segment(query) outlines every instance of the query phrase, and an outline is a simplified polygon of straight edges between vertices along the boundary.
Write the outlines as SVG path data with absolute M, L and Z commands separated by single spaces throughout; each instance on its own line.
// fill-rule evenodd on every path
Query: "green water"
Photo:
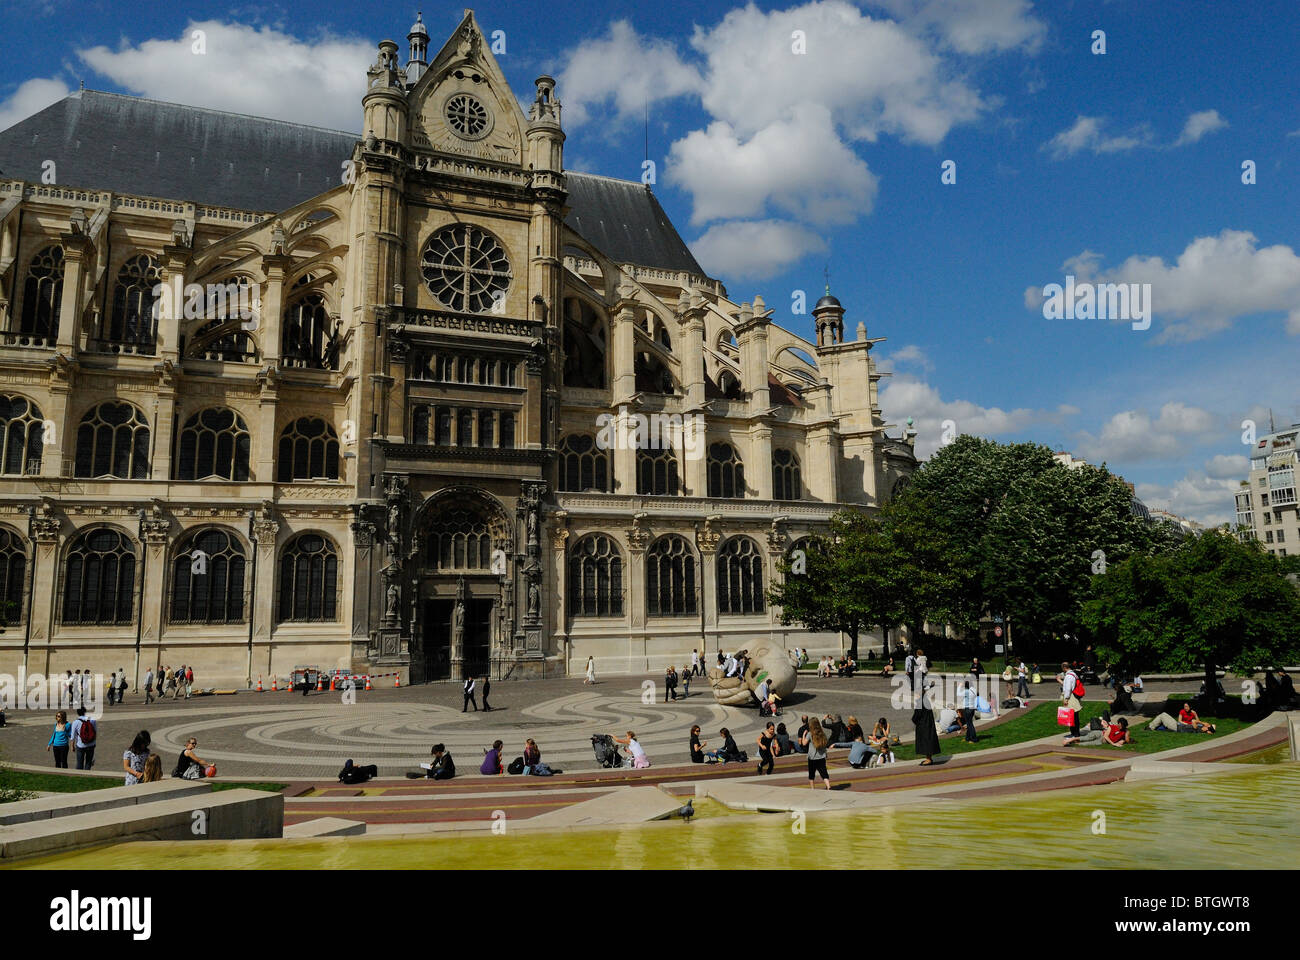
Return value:
M 1283 742 L 1256 752 L 1229 759 L 1223 762 L 1233 763 L 1278 764 L 1290 762 L 1290 744 L 1287 740 Z
M 131 843 L 26 862 L 23 869 L 250 869 L 425 868 L 748 869 L 757 867 L 822 868 L 1040 868 L 1067 867 L 1179 869 L 1292 868 L 1300 861 L 1300 841 L 1295 826 L 1300 803 L 1300 764 L 1286 764 L 1250 773 L 1112 785 L 992 800 L 878 809 L 869 812 L 809 815 L 801 835 L 789 813 L 728 817 L 710 803 L 702 803 L 699 822 L 670 821 L 620 829 L 546 834 L 522 832 L 500 836 L 385 838 L 285 841 L 201 841 L 182 844 Z M 1105 815 L 1105 834 L 1094 833 L 1098 810 Z

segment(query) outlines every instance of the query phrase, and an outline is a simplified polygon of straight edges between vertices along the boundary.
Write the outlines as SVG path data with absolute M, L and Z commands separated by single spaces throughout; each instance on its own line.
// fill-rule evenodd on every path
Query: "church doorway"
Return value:
M 476 676 L 481 677 L 487 674 L 490 660 L 493 614 L 495 601 L 491 599 L 469 598 L 465 606 L 463 664 L 453 663 L 453 622 L 457 600 L 451 599 L 433 599 L 426 601 L 424 613 L 424 661 L 426 668 L 426 682 Z

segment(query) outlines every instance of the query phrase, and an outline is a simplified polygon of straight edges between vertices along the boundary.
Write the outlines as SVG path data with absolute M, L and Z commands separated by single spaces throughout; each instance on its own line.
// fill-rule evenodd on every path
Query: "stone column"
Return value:
M 626 533 L 629 557 L 627 583 L 627 611 L 630 632 L 628 638 L 629 644 L 635 635 L 644 630 L 646 622 L 646 578 L 645 553 L 651 539 L 649 531 L 644 529 L 641 524 L 642 515 L 638 514 L 633 519 L 633 526 Z
M 87 260 L 93 251 L 93 244 L 83 234 L 67 233 L 61 236 L 64 258 L 64 271 L 56 345 L 57 350 L 69 358 L 76 357 L 81 334 L 81 318 L 84 295 L 83 291 Z
M 630 441 L 633 435 L 632 413 L 626 405 L 616 411 L 613 426 L 614 433 L 613 474 L 612 492 L 628 496 L 637 495 L 637 453 Z
M 60 537 L 61 521 L 47 501 L 33 512 L 29 525 L 29 538 L 33 548 L 33 568 L 31 576 L 31 601 L 30 618 L 27 624 L 28 651 L 24 659 L 27 670 L 33 671 L 30 655 L 35 652 L 39 658 L 34 670 L 49 674 L 49 644 L 53 629 L 57 575 L 57 549 Z
M 773 496 L 772 475 L 773 456 L 772 433 L 770 425 L 766 422 L 760 421 L 752 424 L 750 430 L 750 452 L 745 471 L 746 486 L 756 490 L 757 499 L 771 500 Z
M 142 547 L 144 567 L 140 632 L 140 652 L 137 660 L 135 687 L 143 673 L 140 664 L 156 665 L 159 658 L 162 638 L 163 602 L 167 577 L 167 547 L 171 522 L 160 510 L 141 514 L 139 521 L 139 539 Z
M 706 644 L 711 640 L 714 651 L 719 647 L 718 616 L 718 606 L 716 592 L 717 575 L 716 554 L 722 534 L 711 525 L 718 518 L 710 517 L 704 521 L 703 528 L 696 527 L 696 544 L 700 554 L 700 573 L 697 586 L 699 604 Z
M 552 562 L 551 566 L 552 588 L 549 593 L 554 605 L 553 634 L 556 640 L 557 652 L 562 655 L 566 673 L 570 671 L 567 627 L 568 611 L 568 586 L 566 573 L 567 561 L 567 541 L 569 537 L 567 526 L 567 512 L 557 511 L 552 517 L 554 524 L 550 532 L 551 538 Z
M 271 643 L 275 605 L 276 564 L 277 535 L 280 524 L 274 520 L 272 512 L 265 508 L 257 512 L 253 525 L 253 536 L 257 553 L 256 596 L 254 608 L 250 613 L 253 618 L 253 638 L 255 646 L 264 645 L 266 675 L 274 675 Z M 254 672 L 261 671 L 261 663 L 255 650 Z

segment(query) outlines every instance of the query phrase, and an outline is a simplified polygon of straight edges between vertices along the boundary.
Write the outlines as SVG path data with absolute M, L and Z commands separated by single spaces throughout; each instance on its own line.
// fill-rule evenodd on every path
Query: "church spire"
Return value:
M 405 69 L 408 84 L 413 86 L 420 78 L 428 66 L 427 55 L 429 38 L 426 28 L 422 21 L 422 12 L 417 12 L 417 20 L 411 27 L 407 36 L 410 51 L 408 62 Z

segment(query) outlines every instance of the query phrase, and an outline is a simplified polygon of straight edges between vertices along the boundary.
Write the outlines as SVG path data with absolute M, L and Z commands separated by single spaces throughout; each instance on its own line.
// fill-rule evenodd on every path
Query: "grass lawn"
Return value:
M 94 777 L 63 775 L 55 773 L 33 772 L 13 770 L 4 770 L 0 775 L 0 790 L 6 789 L 28 792 L 72 793 L 123 786 L 123 777 Z M 212 782 L 212 790 L 224 790 L 245 788 L 276 792 L 281 791 L 286 785 L 281 783 L 265 782 L 254 783 Z
M 976 730 L 979 740 L 975 743 L 967 743 L 960 733 L 941 738 L 943 754 L 960 754 L 1035 740 L 1051 735 L 1065 736 L 1067 729 L 1056 724 L 1057 701 L 1048 701 L 1037 704 L 1014 718 L 982 732 L 977 722 Z M 1202 715 L 1205 720 L 1216 725 L 1216 733 L 1207 735 L 1145 730 L 1148 717 L 1132 723 L 1131 728 L 1134 744 L 1121 748 L 1114 748 L 1116 753 L 1153 753 L 1214 739 L 1250 726 L 1250 721 L 1228 718 L 1223 719 Z M 1084 722 L 1100 716 L 1106 708 L 1105 703 L 1085 701 L 1082 711 Z M 893 750 L 900 760 L 916 759 L 915 750 L 911 744 L 903 744 Z

